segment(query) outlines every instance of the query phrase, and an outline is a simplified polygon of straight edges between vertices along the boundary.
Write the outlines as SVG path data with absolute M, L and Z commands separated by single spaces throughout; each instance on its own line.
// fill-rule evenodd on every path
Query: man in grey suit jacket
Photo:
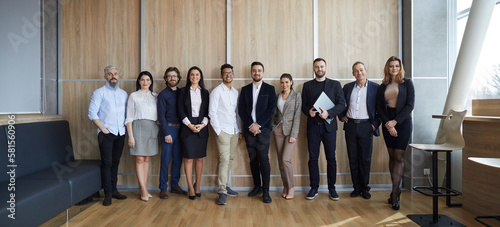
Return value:
M 344 123 L 345 136 L 348 156 L 350 165 L 351 177 L 353 184 L 354 191 L 351 192 L 350 197 L 356 197 L 361 194 L 363 198 L 370 200 L 371 196 L 369 192 L 371 188 L 368 186 L 370 174 L 371 159 L 372 153 L 373 135 L 380 136 L 379 127 L 381 122 L 376 112 L 377 91 L 380 85 L 366 79 L 367 70 L 364 63 L 358 61 L 353 64 L 352 69 L 352 73 L 356 81 L 346 84 L 343 88 L 347 106 L 343 112 L 339 115 L 339 119 Z
M 307 133 L 309 156 L 308 164 L 310 176 L 310 190 L 305 199 L 313 200 L 318 194 L 320 178 L 318 163 L 320 144 L 323 142 L 327 164 L 327 172 L 329 195 L 330 199 L 339 201 L 339 197 L 335 189 L 336 175 L 336 162 L 335 158 L 336 140 L 337 122 L 335 118 L 345 109 L 345 100 L 341 85 L 338 81 L 326 78 L 326 61 L 321 58 L 314 59 L 313 67 L 315 74 L 315 79 L 304 83 L 302 93 L 302 111 L 307 117 Z M 323 91 L 335 105 L 333 108 L 326 110 L 322 109 L 316 110 L 313 106 L 316 101 Z M 329 124 L 326 119 L 331 119 Z

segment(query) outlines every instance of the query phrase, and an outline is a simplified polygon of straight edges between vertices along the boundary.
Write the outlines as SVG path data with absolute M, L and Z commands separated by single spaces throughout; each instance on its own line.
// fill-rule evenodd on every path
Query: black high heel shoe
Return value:
M 399 202 L 394 203 L 392 205 L 392 209 L 397 210 L 401 209 L 400 208 Z
M 394 210 L 398 210 L 400 209 L 400 205 L 399 203 L 400 199 L 401 191 L 399 188 L 398 191 L 396 194 L 396 199 L 395 203 L 392 203 L 392 209 Z M 391 198 L 389 198 L 390 202 L 392 202 L 392 192 L 391 194 Z
M 195 191 L 195 196 L 197 197 L 201 197 L 201 191 L 200 193 L 196 193 L 196 189 Z M 194 184 L 195 186 L 196 182 L 193 183 L 193 189 L 195 187 Z
M 194 196 L 191 196 L 190 191 L 188 188 L 188 193 L 187 194 L 189 199 L 191 200 L 195 200 L 196 198 L 196 192 Z M 193 187 L 193 191 L 196 191 L 194 189 Z
M 388 204 L 393 204 L 392 197 L 393 193 L 391 191 L 390 197 L 388 199 Z M 399 188 L 397 195 L 397 200 L 399 203 L 400 199 L 401 191 Z

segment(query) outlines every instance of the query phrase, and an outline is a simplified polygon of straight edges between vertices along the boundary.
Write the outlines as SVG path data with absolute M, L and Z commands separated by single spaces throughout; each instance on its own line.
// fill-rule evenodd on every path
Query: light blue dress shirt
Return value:
M 120 136 L 125 134 L 126 130 L 125 126 L 126 112 L 126 108 L 128 96 L 126 92 L 118 87 L 114 88 L 110 87 L 107 82 L 106 85 L 94 91 L 92 95 L 90 103 L 88 112 L 88 116 L 90 120 L 100 119 L 102 123 L 112 134 Z M 97 130 L 100 132 L 100 129 Z

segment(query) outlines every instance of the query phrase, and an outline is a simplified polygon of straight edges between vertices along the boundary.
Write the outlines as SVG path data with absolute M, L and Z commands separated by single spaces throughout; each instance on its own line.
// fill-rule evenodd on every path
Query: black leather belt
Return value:
M 180 124 L 167 123 L 167 126 L 176 127 L 176 128 L 180 128 Z
M 348 118 L 348 122 L 352 122 L 356 124 L 357 124 L 369 121 L 369 119 L 354 119 Z

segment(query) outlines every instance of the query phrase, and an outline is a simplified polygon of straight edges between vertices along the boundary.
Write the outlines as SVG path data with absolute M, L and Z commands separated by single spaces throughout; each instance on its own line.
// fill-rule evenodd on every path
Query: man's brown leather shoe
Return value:
M 162 190 L 160 193 L 159 197 L 162 199 L 168 199 L 169 195 L 168 197 L 167 190 Z
M 171 193 L 173 193 L 185 195 L 187 194 L 187 192 L 183 190 L 179 187 L 171 189 Z

